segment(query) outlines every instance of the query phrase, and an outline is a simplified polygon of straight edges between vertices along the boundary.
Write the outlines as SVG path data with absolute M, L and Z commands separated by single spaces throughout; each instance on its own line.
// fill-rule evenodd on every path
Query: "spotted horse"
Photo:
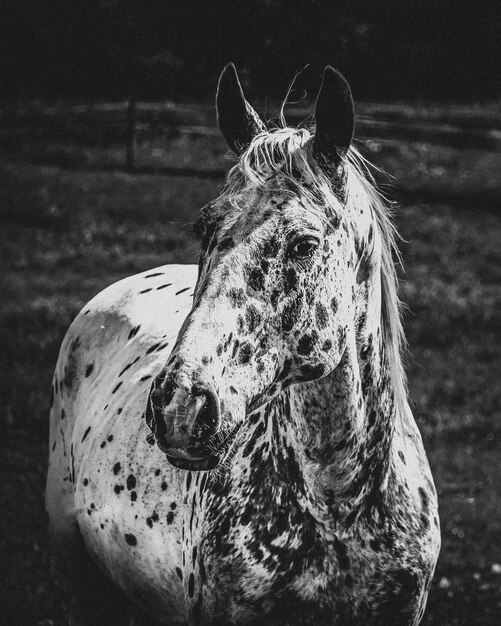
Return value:
M 200 265 L 166 265 L 120 281 L 96 296 L 75 319 L 64 340 L 54 376 L 50 431 L 50 461 L 46 497 L 54 554 L 54 571 L 71 624 L 105 624 L 416 625 L 421 620 L 440 545 L 436 493 L 423 445 L 408 404 L 401 355 L 403 341 L 395 267 L 395 234 L 386 205 L 376 191 L 363 159 L 352 145 L 354 110 L 350 87 L 339 73 L 327 66 L 315 106 L 315 126 L 291 128 L 282 123 L 268 129 L 245 99 L 234 66 L 228 65 L 220 77 L 217 95 L 218 124 L 236 158 L 218 197 L 202 209 L 194 227 L 201 246 Z

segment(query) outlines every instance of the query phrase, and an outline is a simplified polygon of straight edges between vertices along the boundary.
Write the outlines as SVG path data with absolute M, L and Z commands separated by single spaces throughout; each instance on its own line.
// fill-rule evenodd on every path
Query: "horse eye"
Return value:
M 291 252 L 291 256 L 297 259 L 307 259 L 311 257 L 314 253 L 319 244 L 318 240 L 312 237 L 308 237 L 300 240 L 296 242 L 292 248 Z

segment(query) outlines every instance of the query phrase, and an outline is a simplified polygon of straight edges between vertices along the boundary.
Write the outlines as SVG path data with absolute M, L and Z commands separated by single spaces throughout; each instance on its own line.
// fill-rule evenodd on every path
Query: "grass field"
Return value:
M 61 624 L 62 620 L 49 578 L 47 523 L 43 508 L 43 492 L 46 468 L 48 390 L 60 343 L 71 320 L 88 299 L 111 282 L 162 263 L 197 261 L 197 247 L 190 225 L 200 206 L 216 195 L 221 181 L 172 175 L 176 167 L 215 171 L 228 166 L 223 142 L 216 135 L 196 136 L 172 131 L 145 138 L 138 147 L 138 166 L 171 168 L 170 175 L 128 174 L 119 170 L 124 155 L 119 142 L 46 135 L 0 135 L 0 263 L 3 271 L 0 305 L 0 391 L 2 399 L 0 552 L 0 624 Z M 388 194 L 395 183 L 400 204 L 396 216 L 406 271 L 401 290 L 408 307 L 405 324 L 411 351 L 408 368 L 411 397 L 426 444 L 439 493 L 443 545 L 424 624 L 438 626 L 456 624 L 467 626 L 498 624 L 501 613 L 501 380 L 501 158 L 497 153 L 475 149 L 464 150 L 428 143 L 374 139 L 363 144 L 364 153 L 396 178 L 380 179 Z

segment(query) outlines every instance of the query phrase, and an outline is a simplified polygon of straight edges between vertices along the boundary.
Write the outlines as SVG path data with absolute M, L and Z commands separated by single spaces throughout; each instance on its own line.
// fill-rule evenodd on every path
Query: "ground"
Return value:
M 119 138 L 49 130 L 0 134 L 0 263 L 3 270 L 0 304 L 0 393 L 2 398 L 0 554 L 0 622 L 7 624 L 63 624 L 49 576 L 49 548 L 43 498 L 47 453 L 49 385 L 62 337 L 73 317 L 89 298 L 117 279 L 167 262 L 197 262 L 197 245 L 190 228 L 198 209 L 216 194 L 220 185 L 219 170 L 229 167 L 222 141 L 211 132 L 196 135 L 175 131 L 143 136 L 138 151 L 138 170 L 130 175 L 119 170 L 124 155 Z M 406 273 L 402 275 L 402 296 L 407 305 L 405 325 L 410 348 L 408 367 L 410 394 L 425 441 L 439 494 L 443 542 L 424 625 L 497 625 L 501 611 L 501 501 L 499 478 L 501 467 L 501 367 L 501 183 L 499 154 L 484 144 L 463 149 L 413 138 L 370 140 L 363 144 L 364 153 L 393 175 L 396 179 L 380 179 L 387 193 L 400 200 L 396 215 Z M 492 108 L 487 122 L 500 129 L 500 109 Z M 178 168 L 202 170 L 200 177 L 173 175 Z

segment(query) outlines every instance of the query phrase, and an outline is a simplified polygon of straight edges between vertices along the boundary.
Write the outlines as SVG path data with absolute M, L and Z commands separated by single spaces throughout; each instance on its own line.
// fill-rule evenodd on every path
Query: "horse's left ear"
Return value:
M 249 145 L 254 136 L 266 129 L 259 116 L 245 98 L 238 77 L 236 69 L 233 63 L 228 63 L 220 75 L 216 98 L 216 108 L 218 123 L 220 129 L 230 148 L 238 155 Z
M 337 167 L 348 150 L 352 141 L 354 130 L 354 102 L 348 83 L 341 73 L 329 66 L 324 69 L 322 84 L 316 101 L 315 110 L 316 129 L 313 146 L 314 152 L 321 162 L 329 166 Z

